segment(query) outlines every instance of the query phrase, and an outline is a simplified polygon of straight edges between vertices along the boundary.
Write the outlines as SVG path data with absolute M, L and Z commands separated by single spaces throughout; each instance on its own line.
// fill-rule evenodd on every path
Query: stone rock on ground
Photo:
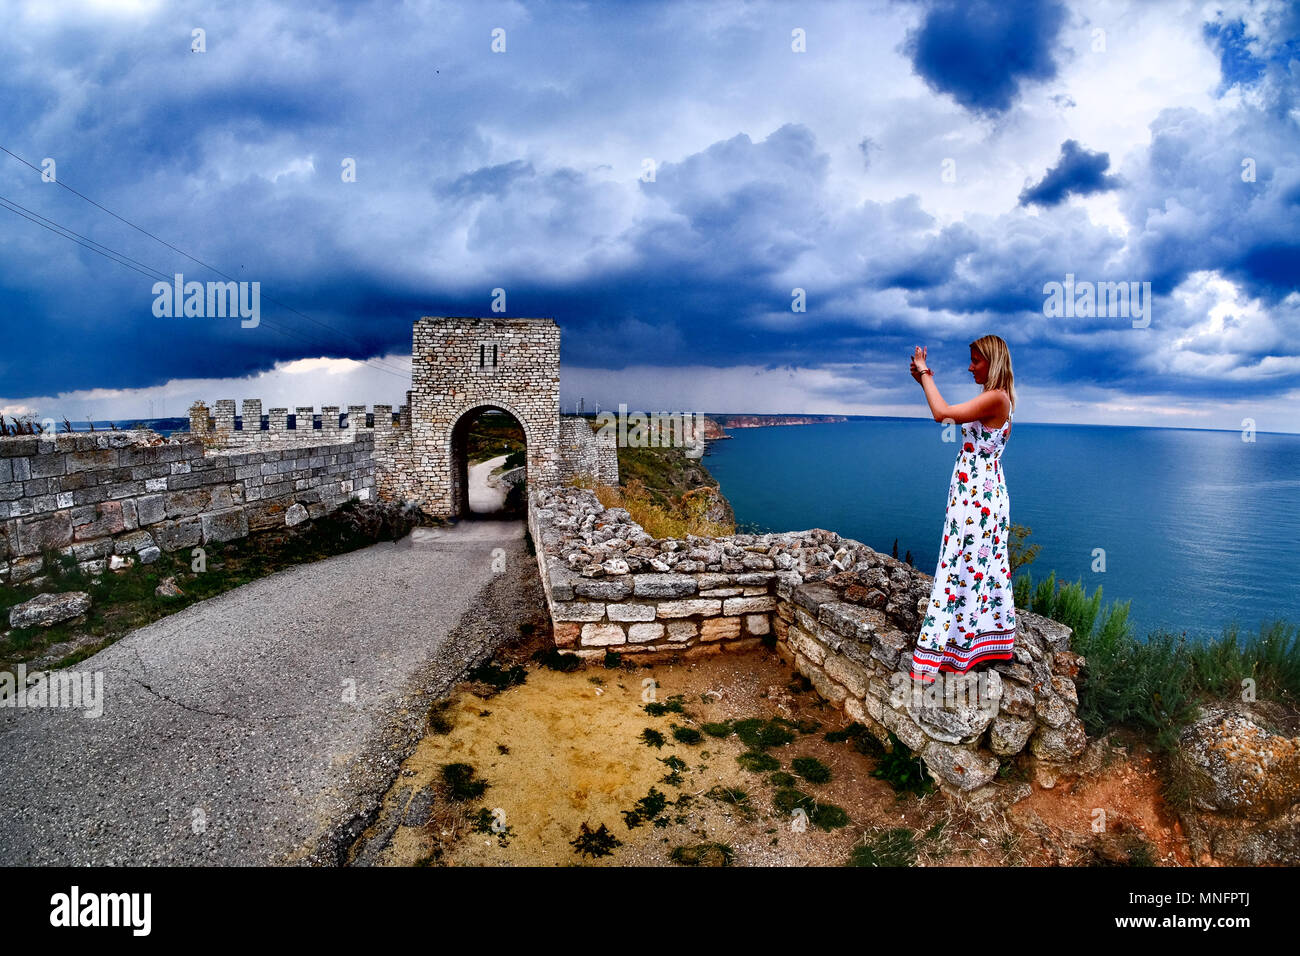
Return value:
M 1223 862 L 1251 865 L 1300 865 L 1300 736 L 1289 738 L 1260 725 L 1268 720 L 1252 706 L 1240 704 L 1202 709 L 1200 717 L 1183 732 L 1178 746 L 1191 772 L 1190 809 L 1182 815 L 1184 827 L 1194 850 Z
M 9 624 L 14 628 L 26 628 L 36 626 L 48 626 L 83 614 L 91 607 L 91 597 L 85 592 L 43 593 L 10 609 Z

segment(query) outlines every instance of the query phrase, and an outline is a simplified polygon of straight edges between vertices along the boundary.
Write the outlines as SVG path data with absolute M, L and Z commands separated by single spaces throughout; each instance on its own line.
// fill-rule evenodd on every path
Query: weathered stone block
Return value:
M 612 603 L 607 605 L 607 614 L 610 621 L 629 622 L 639 622 L 654 621 L 656 613 L 656 604 L 632 604 Z
M 1032 721 L 1006 715 L 1001 713 L 992 723 L 989 729 L 989 745 L 994 754 L 1009 756 L 1019 753 L 1024 749 L 1035 726 Z
M 694 621 L 674 620 L 667 623 L 668 640 L 672 642 L 686 642 L 696 637 L 698 633 L 698 626 Z
M 634 595 L 642 597 L 663 598 L 682 597 L 696 593 L 697 583 L 691 575 L 671 573 L 646 573 L 635 575 Z M 712 604 L 721 604 L 717 600 Z
M 19 519 L 16 524 L 17 536 L 17 546 L 13 551 L 18 555 L 37 555 L 47 548 L 56 550 L 64 547 L 71 543 L 74 535 L 69 512 L 63 511 L 39 517 L 27 517 Z
M 726 599 L 723 603 L 723 614 L 728 615 L 737 615 L 749 613 L 760 613 L 773 611 L 776 607 L 776 598 L 771 596 L 761 597 L 742 597 Z
M 704 620 L 701 626 L 701 640 L 705 641 L 728 640 L 739 638 L 740 634 L 740 617 L 717 617 Z
M 609 601 L 618 601 L 632 593 L 632 575 L 623 574 L 618 577 L 607 577 L 599 579 L 580 579 L 573 584 L 574 596 L 598 599 Z
M 930 771 L 963 791 L 973 790 L 990 782 L 997 774 L 999 767 L 998 759 L 990 755 L 939 741 L 931 741 L 922 753 L 922 757 Z
M 37 626 L 48 627 L 61 621 L 76 617 L 88 611 L 91 605 L 90 596 L 84 592 L 65 592 L 40 594 L 11 608 L 9 614 L 10 628 L 27 628 Z
M 203 532 L 201 520 L 195 516 L 176 520 L 165 520 L 151 527 L 151 531 L 159 547 L 168 552 L 198 546 L 203 541 Z
M 657 607 L 657 614 L 659 618 L 685 617 L 698 614 L 703 615 L 717 615 L 721 609 L 721 601 L 716 599 L 695 599 L 693 600 L 684 600 L 660 602 Z
M 605 616 L 605 604 L 596 602 L 574 601 L 576 602 L 555 602 L 552 612 L 553 620 L 558 621 L 578 621 L 582 622 L 599 621 Z
M 202 530 L 204 542 L 220 542 L 248 536 L 248 521 L 244 508 L 236 507 L 220 511 L 204 513 L 201 517 Z
M 656 641 L 663 637 L 666 627 L 660 623 L 634 623 L 629 626 L 627 633 L 629 641 L 635 643 L 644 643 Z
M 144 531 L 136 531 L 118 537 L 114 542 L 114 552 L 120 555 L 132 553 L 154 546 L 155 542 L 150 534 Z
M 621 625 L 608 623 L 602 624 L 588 623 L 583 625 L 581 636 L 581 642 L 583 646 L 608 646 L 626 643 L 627 636 Z

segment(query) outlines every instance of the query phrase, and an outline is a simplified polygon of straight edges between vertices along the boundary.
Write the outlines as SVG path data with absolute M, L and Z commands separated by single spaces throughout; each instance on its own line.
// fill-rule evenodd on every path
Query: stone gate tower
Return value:
M 423 317 L 413 326 L 412 387 L 409 402 L 412 485 L 428 513 L 451 516 L 468 513 L 467 463 L 466 459 L 468 427 L 484 409 L 499 409 L 512 415 L 523 427 L 526 444 L 526 482 L 529 490 L 561 483 L 559 440 L 560 407 L 559 396 L 560 329 L 552 318 Z

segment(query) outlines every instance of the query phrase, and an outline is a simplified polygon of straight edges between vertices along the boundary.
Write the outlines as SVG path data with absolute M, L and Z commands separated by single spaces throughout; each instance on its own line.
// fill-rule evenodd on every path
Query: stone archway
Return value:
M 410 401 L 411 457 L 415 488 L 428 513 L 452 518 L 468 511 L 463 434 L 457 449 L 457 428 L 470 412 L 496 407 L 517 419 L 525 432 L 527 491 L 560 483 L 559 420 L 559 373 L 560 329 L 552 318 L 422 317 L 413 327 L 412 388 Z
M 480 512 L 472 508 L 469 484 L 468 436 L 472 428 L 486 411 L 499 411 L 507 415 L 523 429 L 526 458 L 530 443 L 528 428 L 515 412 L 501 406 L 505 403 L 483 403 L 465 410 L 453 424 L 449 437 L 448 455 L 451 463 L 451 500 L 455 515 L 460 518 L 471 517 L 488 517 L 499 516 L 489 512 Z M 525 489 L 530 476 L 525 462 Z

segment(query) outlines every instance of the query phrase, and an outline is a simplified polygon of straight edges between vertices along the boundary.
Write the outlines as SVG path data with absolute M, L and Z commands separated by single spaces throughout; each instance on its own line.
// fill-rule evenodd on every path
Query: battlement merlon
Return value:
M 346 405 L 346 414 L 340 414 L 341 406 L 321 405 L 319 413 L 314 406 L 298 406 L 293 409 L 294 423 L 289 423 L 290 409 L 282 407 L 271 408 L 263 415 L 263 402 L 259 399 L 243 399 L 241 404 L 242 415 L 236 416 L 236 400 L 224 399 L 214 402 L 210 414 L 207 404 L 201 401 L 196 402 L 189 408 L 190 430 L 192 434 L 236 435 L 241 432 L 260 432 L 267 438 L 283 432 L 289 435 L 310 431 L 328 433 L 337 437 L 378 427 L 409 430 L 411 392 L 407 391 L 407 404 L 400 405 L 396 421 L 390 404 L 375 404 L 371 415 L 367 405 Z M 319 414 L 322 426 L 316 430 L 314 422 Z

